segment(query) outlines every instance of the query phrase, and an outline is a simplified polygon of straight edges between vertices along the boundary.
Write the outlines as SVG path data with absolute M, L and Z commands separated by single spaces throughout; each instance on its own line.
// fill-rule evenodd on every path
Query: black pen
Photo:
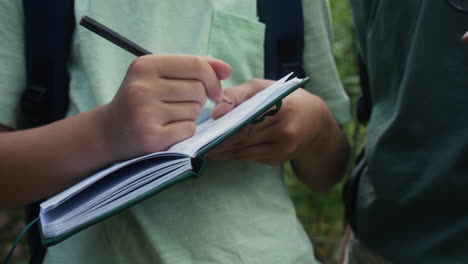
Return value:
M 80 21 L 79 24 L 84 27 L 109 41 L 133 54 L 138 57 L 146 55 L 153 54 L 151 52 L 145 49 L 133 42 L 102 24 L 95 20 L 87 16 L 83 16 Z M 224 96 L 221 101 L 232 105 L 232 102 Z

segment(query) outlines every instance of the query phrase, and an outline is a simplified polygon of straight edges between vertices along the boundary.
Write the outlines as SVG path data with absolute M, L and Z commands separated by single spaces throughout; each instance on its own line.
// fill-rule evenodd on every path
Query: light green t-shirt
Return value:
M 48 249 L 44 263 L 315 263 L 312 246 L 297 217 L 283 180 L 281 168 L 250 162 L 209 161 L 202 177 L 181 183 Z M 263 76 L 263 43 L 265 26 L 257 20 L 256 0 L 222 0 L 124 1 L 85 0 L 75 2 L 75 17 L 87 15 L 100 21 L 154 53 L 180 53 L 212 56 L 228 62 L 234 69 L 232 77 L 222 83 L 224 88 Z M 116 92 L 134 56 L 83 28 L 77 25 L 74 35 L 69 65 L 71 74 L 70 91 L 71 103 L 69 115 L 75 114 L 109 102 Z M 323 0 L 304 1 L 306 45 L 304 59 L 306 73 L 312 79 L 306 88 L 325 100 L 339 122 L 349 120 L 349 101 L 340 84 L 333 60 L 327 2 Z M 17 102 L 25 81 L 23 61 L 22 10 L 21 1 L 0 0 L 0 13 L 0 56 L 2 60 L 0 67 L 0 123 L 16 128 Z M 198 120 L 204 119 L 209 113 L 212 105 L 208 102 Z

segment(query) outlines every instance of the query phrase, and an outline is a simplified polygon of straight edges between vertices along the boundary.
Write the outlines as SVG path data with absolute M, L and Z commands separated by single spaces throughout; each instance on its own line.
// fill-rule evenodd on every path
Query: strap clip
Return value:
M 282 100 L 280 100 L 275 104 L 275 108 L 268 111 L 261 115 L 250 123 L 255 124 L 256 124 L 264 121 L 266 117 L 275 115 L 280 109 L 282 104 Z

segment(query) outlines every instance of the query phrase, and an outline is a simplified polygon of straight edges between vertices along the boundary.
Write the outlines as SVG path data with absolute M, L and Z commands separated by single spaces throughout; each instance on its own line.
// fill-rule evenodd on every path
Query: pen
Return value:
M 133 54 L 138 57 L 145 55 L 153 54 L 151 52 L 145 49 L 133 42 L 102 24 L 95 20 L 87 16 L 83 16 L 80 21 L 79 24 L 84 27 L 109 41 Z M 229 104 L 233 103 L 224 95 L 221 101 Z

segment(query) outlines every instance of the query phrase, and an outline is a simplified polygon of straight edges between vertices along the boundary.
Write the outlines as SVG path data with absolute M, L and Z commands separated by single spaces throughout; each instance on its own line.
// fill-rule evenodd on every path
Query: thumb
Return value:
M 253 96 L 273 83 L 275 81 L 260 79 L 255 79 L 250 81 L 249 81 L 240 85 L 229 88 L 224 91 L 224 95 L 232 101 L 232 104 L 222 103 L 217 104 L 212 111 L 211 116 L 214 120 L 218 118 L 230 111 L 235 107 L 247 100 Z
M 204 56 L 203 58 L 212 68 L 216 73 L 218 78 L 222 80 L 229 78 L 232 73 L 232 69 L 230 65 L 223 61 L 222 61 L 210 56 Z

